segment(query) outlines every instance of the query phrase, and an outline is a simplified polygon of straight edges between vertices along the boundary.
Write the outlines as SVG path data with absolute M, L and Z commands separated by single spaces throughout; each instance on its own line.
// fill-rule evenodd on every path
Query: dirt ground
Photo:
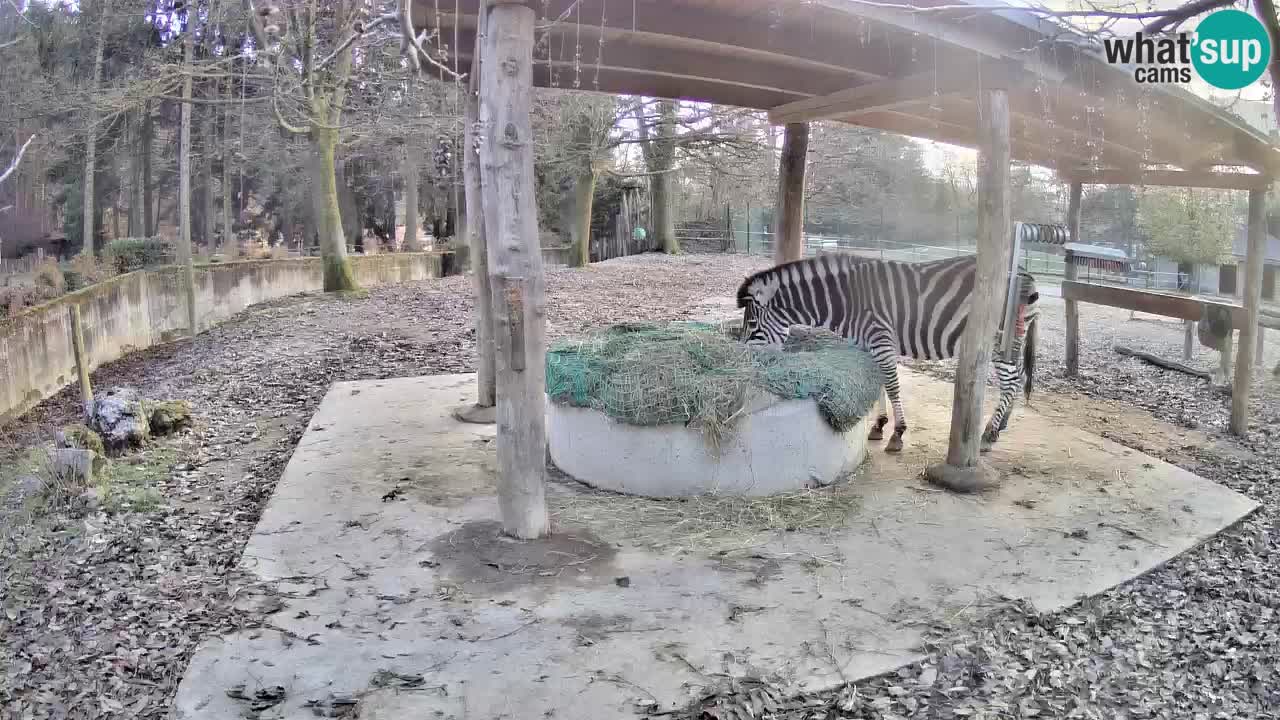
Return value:
M 189 656 L 204 635 L 267 623 L 262 612 L 233 607 L 241 587 L 232 569 L 308 419 L 333 381 L 472 371 L 475 360 L 470 278 L 451 278 L 373 290 L 362 300 L 307 296 L 256 307 L 195 339 L 139 353 L 93 373 L 94 386 L 134 385 L 150 397 L 187 399 L 197 407 L 197 428 L 165 444 L 178 458 L 147 478 L 155 502 L 98 511 L 32 515 L 11 486 L 0 519 L 0 666 L 0 718 L 164 717 Z M 1062 378 L 1062 301 L 1046 295 L 1034 402 L 1039 410 L 1164 459 L 1261 501 L 1264 509 L 1195 551 L 1073 610 L 1045 617 L 1019 606 L 937 641 L 927 661 L 831 697 L 803 698 L 775 716 L 790 718 L 1013 717 L 1280 718 L 1280 630 L 1280 565 L 1272 555 L 1280 548 L 1280 390 L 1267 372 L 1255 379 L 1251 432 L 1243 441 L 1224 436 L 1230 392 L 1206 382 L 1119 357 L 1111 349 L 1118 342 L 1170 357 L 1180 357 L 1182 325 L 1095 306 L 1082 307 L 1081 378 Z M 549 336 L 553 339 L 606 323 L 699 317 L 701 300 L 730 297 L 745 274 L 768 265 L 762 257 L 648 255 L 609 261 L 586 270 L 548 269 Z M 10 465 L 23 447 L 46 440 L 77 413 L 73 388 L 0 430 L 0 467 Z M 707 701 L 709 709 L 731 707 L 762 688 L 740 684 Z M 1266 368 L 1280 360 L 1280 335 L 1270 333 Z M 1217 353 L 1199 347 L 1193 364 L 1214 369 Z M 912 363 L 925 371 L 947 377 L 948 363 Z

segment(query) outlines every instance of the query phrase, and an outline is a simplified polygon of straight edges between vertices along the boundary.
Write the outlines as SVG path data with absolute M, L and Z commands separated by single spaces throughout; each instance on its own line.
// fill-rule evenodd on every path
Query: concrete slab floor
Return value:
M 493 426 L 466 425 L 451 418 L 451 409 L 474 400 L 474 375 L 457 375 L 335 384 L 314 416 L 243 554 L 242 569 L 262 581 L 243 590 L 244 602 L 271 604 L 270 628 L 209 639 L 197 652 L 178 691 L 176 718 L 238 718 L 245 704 L 225 695 L 234 686 L 286 688 L 287 697 L 259 718 L 314 718 L 305 703 L 333 696 L 358 697 L 360 718 L 548 718 L 594 720 L 679 708 L 727 674 L 763 677 L 791 689 L 818 689 L 887 671 L 916 658 L 929 625 L 973 619 L 998 596 L 1025 598 L 1044 611 L 1059 609 L 1154 567 L 1248 514 L 1257 504 L 1223 487 L 1021 406 L 989 461 L 1007 478 L 1002 488 L 981 496 L 957 496 L 926 486 L 917 474 L 944 454 L 953 386 L 904 370 L 902 376 L 910 426 L 905 453 L 891 457 L 873 442 L 868 463 L 845 484 L 783 501 L 845 517 L 828 529 L 755 532 L 741 505 L 726 519 L 707 507 L 601 494 L 567 481 L 550 484 L 556 534 L 551 541 L 525 544 L 498 536 Z M 424 676 L 415 688 L 376 674 L 381 670 Z

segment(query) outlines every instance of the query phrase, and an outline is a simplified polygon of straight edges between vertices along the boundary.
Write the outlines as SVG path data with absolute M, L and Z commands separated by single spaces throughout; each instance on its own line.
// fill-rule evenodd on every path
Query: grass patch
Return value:
M 164 499 L 157 487 L 161 481 L 168 478 L 173 468 L 181 459 L 181 454 L 177 448 L 163 445 L 153 445 L 129 456 L 111 460 L 107 468 L 95 484 L 103 509 L 112 512 L 132 511 L 137 512 L 154 512 L 163 505 Z

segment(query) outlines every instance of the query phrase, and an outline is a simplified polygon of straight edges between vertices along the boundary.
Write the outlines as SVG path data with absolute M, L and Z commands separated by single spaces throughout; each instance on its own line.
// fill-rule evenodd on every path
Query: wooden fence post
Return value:
M 549 533 L 549 522 L 545 500 L 546 455 L 545 398 L 545 281 L 538 235 L 533 168 L 533 138 L 530 119 L 535 9 L 509 0 L 487 0 L 490 4 L 482 42 L 479 109 L 482 138 L 480 154 L 481 176 L 494 324 L 497 398 L 499 500 L 505 532 L 520 539 L 539 538 Z
M 1008 91 L 999 87 L 990 87 L 983 90 L 979 106 L 978 141 L 978 220 L 976 277 L 966 326 L 959 348 L 954 385 L 954 397 L 948 450 L 945 463 L 930 466 L 925 472 L 930 480 L 958 492 L 978 490 L 999 483 L 992 471 L 979 464 L 984 393 L 999 318 L 1003 310 L 1011 252 L 1010 113 Z
M 1066 329 L 1065 352 L 1066 376 L 1075 378 L 1079 372 L 1079 304 L 1073 300 L 1065 300 L 1065 324 Z M 1080 242 L 1079 236 L 1083 183 L 1073 181 L 1070 185 L 1070 194 L 1066 220 L 1068 228 L 1069 242 L 1076 243 Z M 1078 277 L 1078 267 L 1071 252 L 1064 252 L 1064 280 L 1075 281 Z
M 1248 246 L 1246 258 L 1247 267 L 1243 301 L 1246 319 L 1240 330 L 1240 347 L 1237 355 L 1229 428 L 1234 435 L 1243 436 L 1248 432 L 1248 405 L 1253 367 L 1260 328 L 1259 323 L 1263 274 L 1267 243 L 1265 210 L 1266 190 L 1251 190 L 1249 194 L 1248 215 Z
M 86 416 L 90 413 L 94 400 L 90 377 L 90 366 L 84 342 L 82 319 L 79 305 L 72 304 L 69 311 L 71 324 L 73 351 L 77 367 L 78 378 L 82 399 L 83 409 Z

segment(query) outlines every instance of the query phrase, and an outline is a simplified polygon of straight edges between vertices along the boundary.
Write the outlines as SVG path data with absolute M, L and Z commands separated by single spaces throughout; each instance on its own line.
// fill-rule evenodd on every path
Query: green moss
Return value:
M 189 402 L 181 400 L 150 402 L 146 406 L 150 430 L 153 435 L 166 435 L 190 426 L 192 422 L 192 408 Z
M 92 450 L 100 456 L 105 456 L 105 448 L 102 438 L 93 430 L 82 424 L 73 424 L 64 427 L 62 431 L 67 443 L 72 447 L 81 449 Z
M 356 281 L 348 258 L 342 257 L 325 257 L 323 261 L 323 291 L 328 292 L 338 292 L 359 290 L 359 286 Z

